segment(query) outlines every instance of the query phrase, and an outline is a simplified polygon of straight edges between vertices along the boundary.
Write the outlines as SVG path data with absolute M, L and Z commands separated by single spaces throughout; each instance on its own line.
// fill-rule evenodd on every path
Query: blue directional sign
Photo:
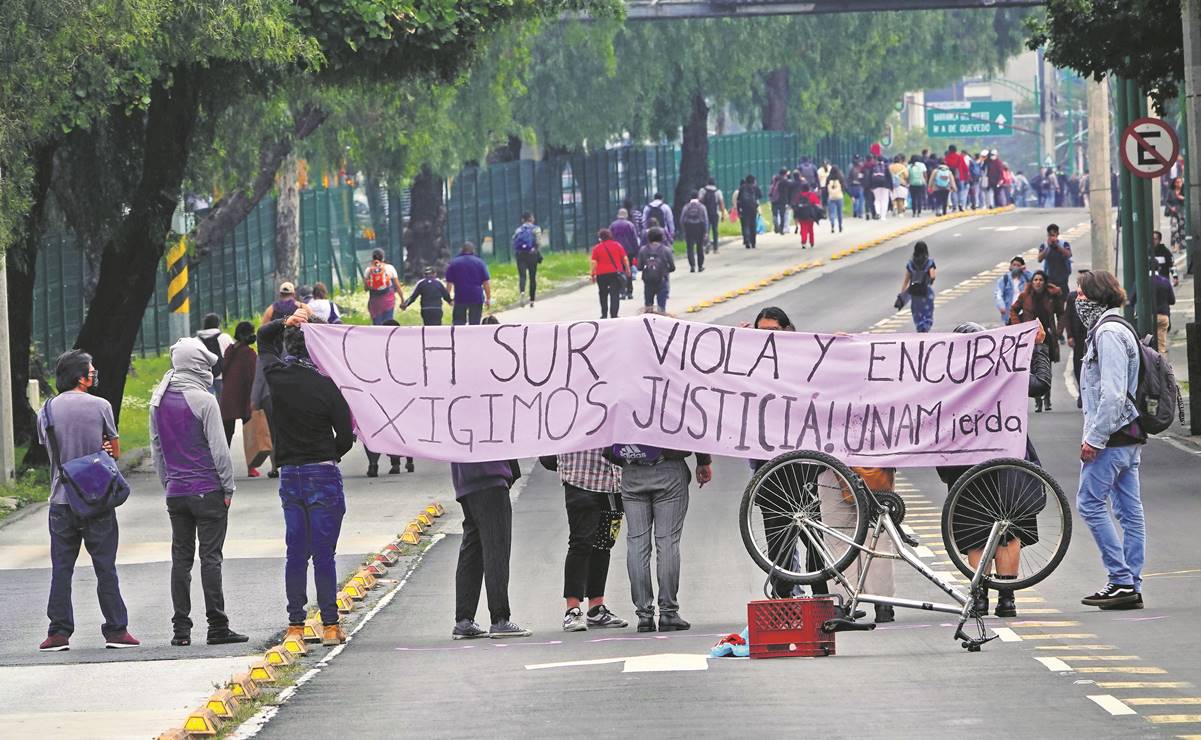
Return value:
M 1012 101 L 961 101 L 929 103 L 926 108 L 926 127 L 928 136 L 934 138 L 966 138 L 1012 136 L 1013 106 Z

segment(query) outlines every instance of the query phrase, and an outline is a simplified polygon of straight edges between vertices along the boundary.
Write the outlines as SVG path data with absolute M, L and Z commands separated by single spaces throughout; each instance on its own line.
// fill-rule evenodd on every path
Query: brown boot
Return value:
M 287 631 L 284 637 L 284 640 L 295 637 L 298 640 L 304 641 L 304 624 L 299 625 L 289 624 Z
M 332 646 L 342 644 L 347 641 L 347 637 L 341 625 L 339 624 L 323 625 L 322 644 L 326 646 Z

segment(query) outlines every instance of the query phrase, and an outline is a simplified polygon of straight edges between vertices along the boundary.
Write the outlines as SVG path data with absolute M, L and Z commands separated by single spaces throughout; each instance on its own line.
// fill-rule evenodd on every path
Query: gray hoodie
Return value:
M 226 441 L 219 407 L 215 397 L 209 391 L 212 381 L 211 368 L 216 358 L 197 338 L 181 338 L 171 348 L 172 370 L 168 371 L 152 395 L 150 413 L 150 435 L 154 463 L 167 496 L 201 495 L 214 491 L 222 491 L 227 497 L 235 491 L 232 462 Z

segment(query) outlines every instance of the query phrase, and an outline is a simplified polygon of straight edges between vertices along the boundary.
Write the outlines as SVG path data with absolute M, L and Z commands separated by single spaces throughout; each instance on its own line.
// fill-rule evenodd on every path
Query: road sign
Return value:
M 1160 119 L 1145 117 L 1136 120 L 1123 132 L 1120 150 L 1121 157 L 1124 164 L 1131 173 L 1139 177 L 1149 179 L 1159 177 L 1167 173 L 1179 156 L 1180 144 L 1176 133 L 1170 125 Z
M 928 103 L 926 107 L 926 125 L 927 135 L 932 138 L 967 138 L 1009 136 L 1013 135 L 1012 123 L 1014 115 L 1012 101 L 998 100 L 996 101 L 961 101 Z

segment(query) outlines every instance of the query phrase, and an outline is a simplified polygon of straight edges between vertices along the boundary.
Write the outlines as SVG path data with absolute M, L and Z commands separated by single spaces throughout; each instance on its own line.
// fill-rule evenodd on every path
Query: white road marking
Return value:
M 623 673 L 649 672 L 696 671 L 708 670 L 708 656 L 704 654 L 665 653 L 648 655 L 535 664 L 524 666 L 528 670 L 537 670 L 572 667 L 624 663 Z
M 1011 629 L 1003 627 L 996 627 L 992 630 L 1002 642 L 1013 642 L 1022 641 L 1023 638 Z
M 928 546 L 920 545 L 913 551 L 921 558 L 934 558 L 935 555 Z
M 1041 663 L 1049 670 L 1059 672 L 1067 672 L 1072 671 L 1072 668 L 1066 663 L 1058 658 L 1048 657 L 1035 657 L 1035 660 Z
M 1112 695 L 1088 695 L 1088 698 L 1105 710 L 1111 715 L 1116 716 L 1138 715 L 1136 711 Z

